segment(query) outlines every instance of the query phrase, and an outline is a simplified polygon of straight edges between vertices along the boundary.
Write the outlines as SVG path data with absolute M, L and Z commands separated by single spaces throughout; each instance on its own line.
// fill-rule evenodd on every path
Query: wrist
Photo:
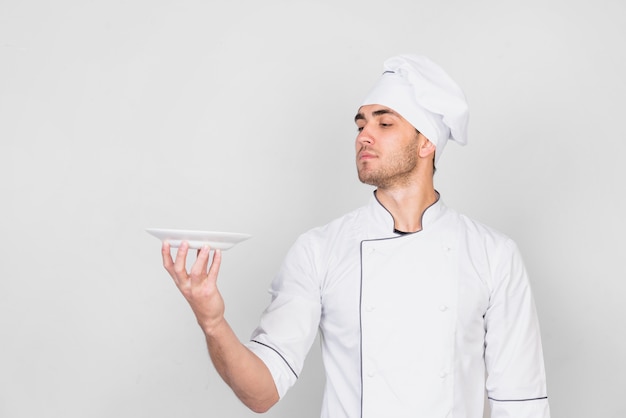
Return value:
M 229 327 L 223 315 L 221 317 L 205 321 L 198 321 L 198 323 L 202 329 L 207 338 L 211 338 L 216 337 L 223 333 L 226 329 L 230 328 Z

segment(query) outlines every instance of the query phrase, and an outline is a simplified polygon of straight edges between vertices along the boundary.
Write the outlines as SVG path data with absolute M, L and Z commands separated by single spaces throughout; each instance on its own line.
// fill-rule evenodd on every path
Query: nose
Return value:
M 367 125 L 366 124 L 359 132 L 356 139 L 356 142 L 360 144 L 370 144 L 373 142 L 373 138 L 370 131 L 367 127 Z

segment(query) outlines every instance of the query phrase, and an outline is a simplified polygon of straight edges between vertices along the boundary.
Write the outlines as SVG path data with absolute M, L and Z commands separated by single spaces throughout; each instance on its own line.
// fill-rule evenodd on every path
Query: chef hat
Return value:
M 436 146 L 435 160 L 438 160 L 448 140 L 453 140 L 462 145 L 467 144 L 467 129 L 469 116 L 467 102 L 461 89 L 439 66 L 424 56 L 408 54 L 392 57 L 384 62 L 384 72 L 378 82 L 366 97 L 361 105 L 379 104 L 390 108 L 398 113 L 410 123 Z

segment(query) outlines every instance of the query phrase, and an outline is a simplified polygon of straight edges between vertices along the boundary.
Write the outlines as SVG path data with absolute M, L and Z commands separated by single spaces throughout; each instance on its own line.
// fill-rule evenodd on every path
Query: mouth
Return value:
M 359 161 L 368 160 L 375 158 L 376 158 L 376 155 L 370 152 L 366 151 L 360 151 L 357 156 L 357 158 Z

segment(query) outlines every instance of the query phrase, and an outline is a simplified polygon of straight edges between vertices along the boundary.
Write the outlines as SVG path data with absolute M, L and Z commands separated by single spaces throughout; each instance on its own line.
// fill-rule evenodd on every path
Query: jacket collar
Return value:
M 379 238 L 390 238 L 402 235 L 394 230 L 394 220 L 392 215 L 378 200 L 374 191 L 367 207 L 368 212 L 370 217 L 373 221 L 368 229 L 369 235 L 372 239 Z M 437 199 L 433 204 L 426 208 L 422 216 L 422 230 L 429 229 L 439 219 L 443 216 L 446 208 L 442 200 L 438 191 L 436 191 Z

